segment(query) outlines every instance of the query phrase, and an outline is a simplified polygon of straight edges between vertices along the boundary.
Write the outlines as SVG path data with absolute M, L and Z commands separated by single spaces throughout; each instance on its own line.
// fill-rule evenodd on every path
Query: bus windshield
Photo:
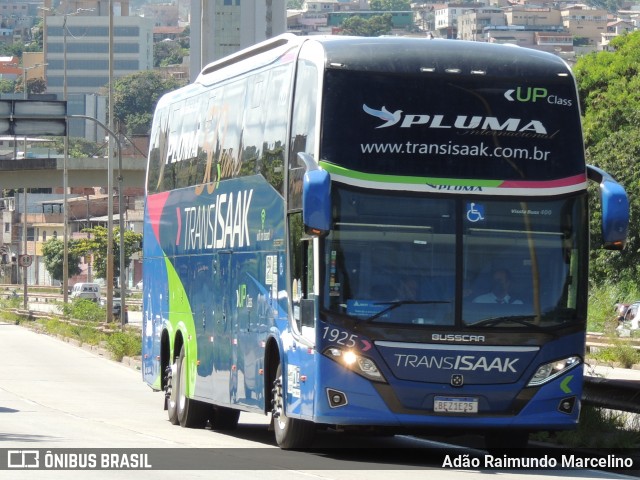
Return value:
M 584 320 L 585 299 L 576 294 L 586 251 L 585 196 L 543 201 L 488 200 L 474 201 L 463 198 L 427 198 L 403 194 L 391 195 L 338 188 L 334 190 L 337 214 L 333 230 L 324 241 L 325 266 L 323 307 L 331 314 L 346 315 L 358 321 L 410 325 L 456 326 L 474 328 L 557 327 Z

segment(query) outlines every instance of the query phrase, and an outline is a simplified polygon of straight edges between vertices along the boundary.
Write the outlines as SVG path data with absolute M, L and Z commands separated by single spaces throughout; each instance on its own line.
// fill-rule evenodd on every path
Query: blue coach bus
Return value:
M 143 378 L 154 390 L 163 391 L 170 422 L 186 427 L 236 428 L 241 410 L 271 415 L 277 443 L 284 449 L 310 446 L 318 429 L 406 432 L 421 429 L 476 431 L 485 435 L 489 447 L 526 445 L 530 431 L 574 429 L 579 417 L 585 345 L 589 235 L 588 179 L 599 183 L 603 247 L 622 250 L 627 235 L 628 203 L 625 191 L 605 172 L 585 164 L 576 83 L 567 65 L 555 55 L 518 47 L 456 41 L 394 38 L 300 37 L 285 34 L 206 66 L 194 83 L 164 96 L 156 106 L 148 163 L 144 233 Z

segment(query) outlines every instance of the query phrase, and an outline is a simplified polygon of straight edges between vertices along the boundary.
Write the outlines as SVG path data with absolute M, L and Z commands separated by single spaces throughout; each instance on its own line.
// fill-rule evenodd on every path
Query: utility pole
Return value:
M 112 320 L 113 308 L 113 282 L 114 278 L 113 265 L 113 163 L 112 159 L 113 155 L 113 141 L 109 135 L 108 162 L 107 166 L 108 176 L 107 183 L 108 205 L 107 249 L 106 281 L 107 285 L 107 306 L 106 316 L 109 323 Z M 113 39 L 114 26 L 113 21 L 114 10 L 113 5 L 113 0 L 109 0 L 109 67 L 108 114 L 109 129 L 113 132 L 113 65 L 114 61 L 113 56 L 114 52 Z M 123 310 L 120 315 L 124 315 Z M 122 291 L 121 293 L 121 302 L 122 300 Z

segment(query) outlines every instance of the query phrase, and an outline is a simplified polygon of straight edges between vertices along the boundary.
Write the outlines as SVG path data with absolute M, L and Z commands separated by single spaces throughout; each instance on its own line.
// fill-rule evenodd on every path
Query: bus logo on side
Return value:
M 424 114 L 403 114 L 402 110 L 389 111 L 384 105 L 380 111 L 363 104 L 363 109 L 365 113 L 383 120 L 383 124 L 377 126 L 376 129 L 385 128 L 399 124 L 399 128 L 411 128 L 415 126 L 421 126 L 432 129 L 445 129 L 478 130 L 498 132 L 516 132 L 528 134 L 547 135 L 547 129 L 540 120 L 524 120 L 520 118 L 511 118 L 499 119 L 495 117 L 476 115 L 464 115 Z
M 537 87 L 518 87 L 517 88 L 508 90 L 504 93 L 504 97 L 509 101 L 512 102 L 534 103 L 538 101 L 545 101 L 550 104 L 564 106 L 572 106 L 573 103 L 571 99 L 562 98 L 556 95 L 549 95 L 547 88 Z

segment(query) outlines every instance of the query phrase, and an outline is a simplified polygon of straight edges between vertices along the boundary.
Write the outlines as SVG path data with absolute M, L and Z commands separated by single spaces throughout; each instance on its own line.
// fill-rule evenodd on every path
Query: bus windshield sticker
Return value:
M 484 210 L 485 210 L 483 205 L 472 202 L 467 203 L 467 212 L 466 214 L 467 220 L 473 223 L 484 220 L 485 218 L 484 214 Z

